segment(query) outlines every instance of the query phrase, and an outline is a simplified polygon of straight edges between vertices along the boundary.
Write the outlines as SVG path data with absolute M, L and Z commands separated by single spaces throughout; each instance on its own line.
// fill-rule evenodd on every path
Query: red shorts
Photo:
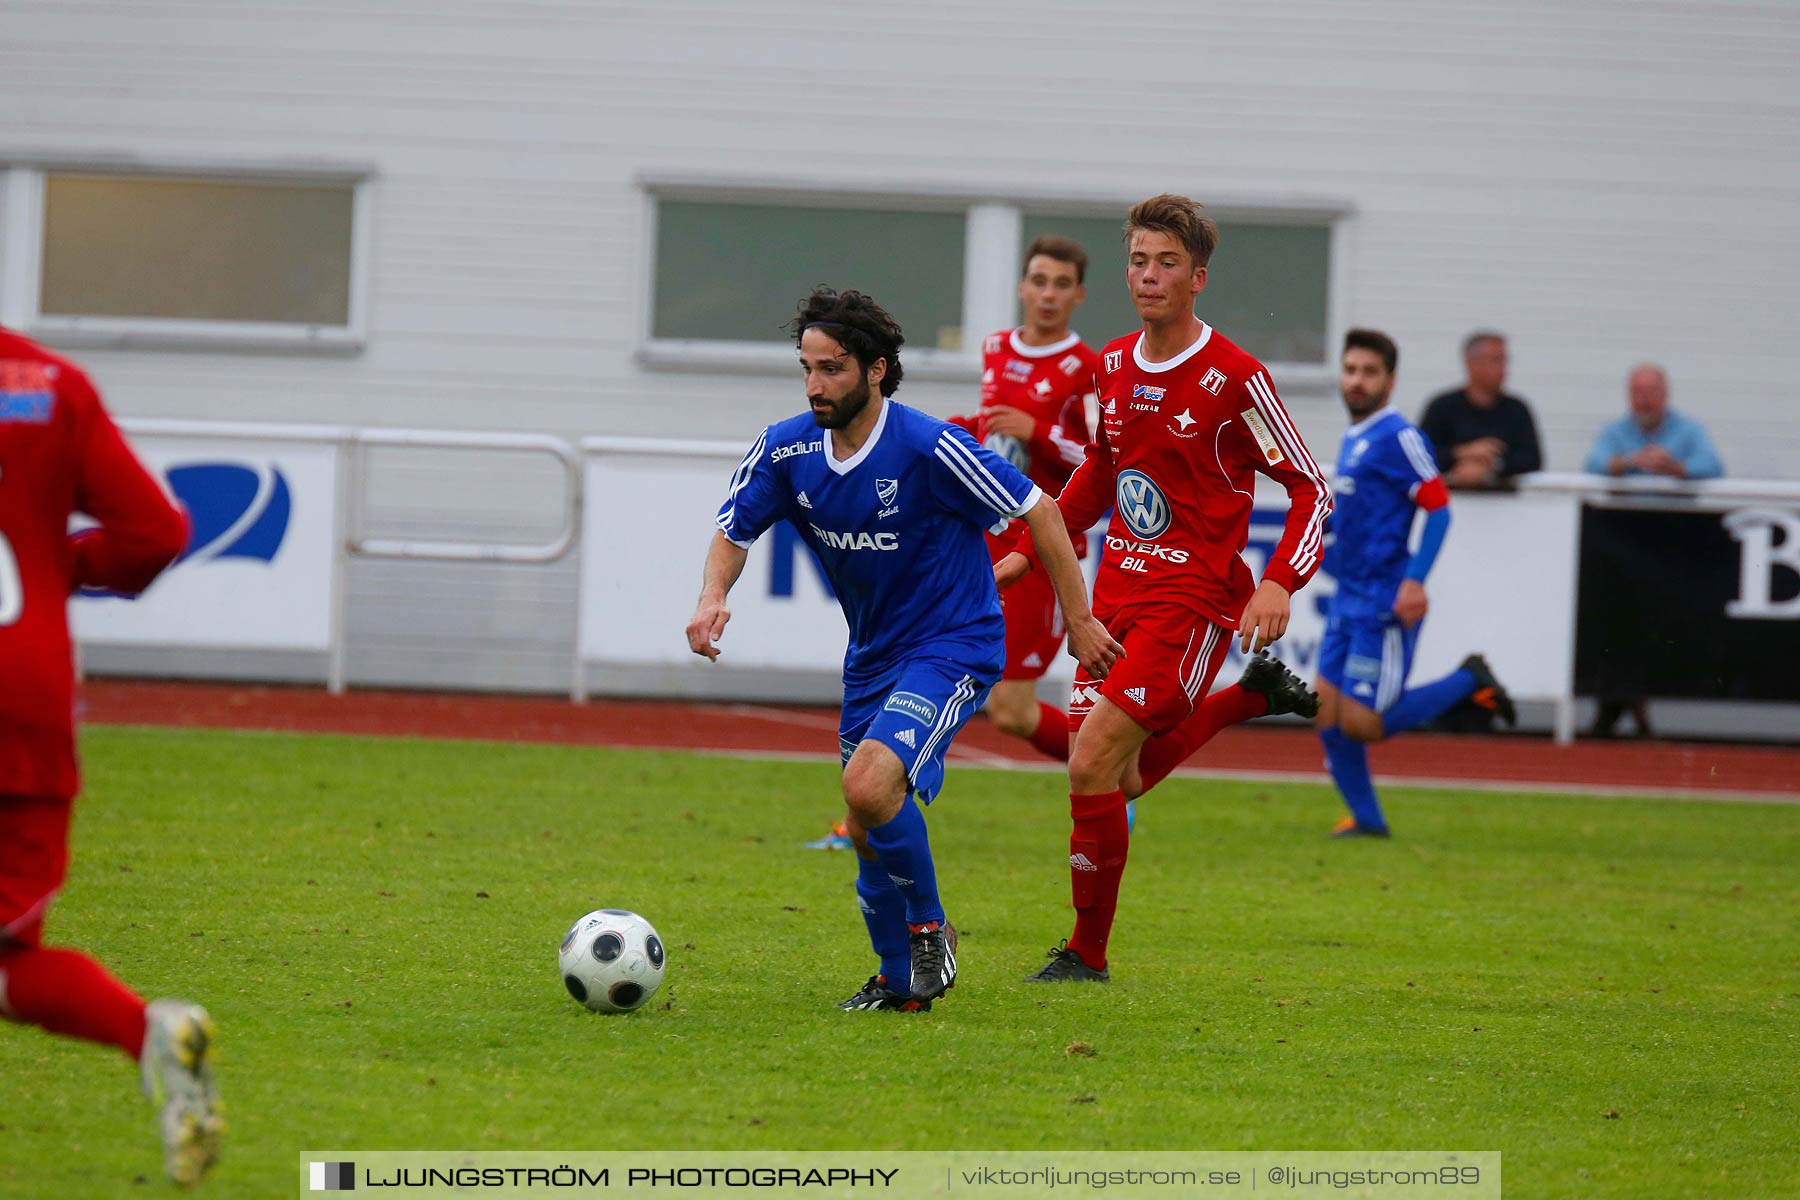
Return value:
M 65 799 L 0 796 L 0 944 L 8 940 L 34 947 L 40 944 L 44 913 L 66 877 L 68 861 L 68 835 L 73 804 Z
M 1035 680 L 1042 677 L 1058 657 L 1065 634 L 1061 614 L 1048 573 L 1042 570 L 1033 570 L 1000 595 L 1005 622 L 1006 660 L 1002 680 Z
M 1191 715 L 1208 691 L 1229 650 L 1233 632 L 1193 614 L 1182 621 L 1193 623 L 1184 631 L 1166 621 L 1139 621 L 1121 633 L 1110 630 L 1126 651 L 1103 682 L 1094 680 L 1084 669 L 1077 667 L 1068 714 L 1070 732 L 1077 731 L 1101 695 L 1154 735 L 1170 731 Z

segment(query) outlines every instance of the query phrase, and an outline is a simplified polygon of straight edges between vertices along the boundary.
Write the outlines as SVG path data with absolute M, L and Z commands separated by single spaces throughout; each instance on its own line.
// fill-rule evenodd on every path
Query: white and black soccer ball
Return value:
M 1027 446 L 1020 438 L 996 432 L 988 434 L 983 443 L 984 447 L 1008 461 L 1015 469 L 1024 472 L 1029 468 L 1030 454 Z
M 634 1011 L 648 1002 L 662 982 L 666 964 L 665 946 L 654 928 L 643 917 L 623 909 L 601 909 L 587 914 L 575 922 L 561 942 L 557 961 L 565 986 L 574 999 L 595 1012 L 620 1013 Z

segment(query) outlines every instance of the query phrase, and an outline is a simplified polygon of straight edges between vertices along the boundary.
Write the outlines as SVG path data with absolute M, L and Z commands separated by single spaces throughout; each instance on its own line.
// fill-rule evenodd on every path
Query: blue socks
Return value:
M 906 921 L 906 901 L 892 881 L 879 859 L 859 859 L 859 870 L 855 888 L 872 947 L 880 959 L 880 970 L 889 989 L 904 994 L 910 990 L 911 973 L 909 932 Z
M 920 925 L 944 920 L 923 813 L 912 797 L 908 795 L 896 816 L 884 824 L 866 831 L 868 844 L 876 853 L 893 884 L 905 899 L 906 920 L 909 924 Z
M 1389 736 L 1414 729 L 1427 723 L 1474 693 L 1476 686 L 1475 676 L 1467 669 L 1459 669 L 1439 680 L 1408 689 L 1381 715 L 1384 735 Z
M 1386 825 L 1370 774 L 1365 745 L 1345 735 L 1340 729 L 1333 727 L 1321 731 L 1319 735 L 1325 751 L 1327 769 L 1357 824 L 1369 829 L 1385 829 Z

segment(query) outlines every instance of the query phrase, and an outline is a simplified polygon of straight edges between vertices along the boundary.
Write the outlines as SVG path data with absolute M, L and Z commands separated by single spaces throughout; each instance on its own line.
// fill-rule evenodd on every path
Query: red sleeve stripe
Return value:
M 1330 494 L 1322 475 L 1264 375 L 1259 372 L 1250 379 L 1247 385 L 1257 409 L 1268 423 L 1290 462 L 1313 482 L 1316 490 L 1314 506 L 1301 537 L 1290 559 L 1290 565 L 1304 576 L 1317 566 L 1322 543 L 1323 524 L 1331 509 Z

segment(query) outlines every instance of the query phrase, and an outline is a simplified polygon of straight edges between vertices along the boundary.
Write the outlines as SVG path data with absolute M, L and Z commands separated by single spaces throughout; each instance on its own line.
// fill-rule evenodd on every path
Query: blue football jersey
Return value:
M 1335 539 L 1326 557 L 1325 568 L 1336 578 L 1337 592 L 1331 603 L 1332 614 L 1350 617 L 1380 616 L 1389 613 L 1411 557 L 1410 538 L 1416 507 L 1414 499 L 1420 487 L 1439 476 L 1432 451 L 1420 432 L 1396 410 L 1385 408 L 1348 428 L 1343 437 L 1332 486 L 1335 507 L 1329 523 Z
M 806 413 L 767 427 L 738 467 L 715 523 L 729 540 L 746 548 L 777 520 L 787 520 L 816 554 L 839 599 L 849 627 L 845 680 L 867 678 L 928 645 L 952 648 L 971 666 L 992 662 L 996 677 L 1004 659 L 1004 628 L 984 533 L 1027 511 L 1041 496 L 1039 489 L 1002 458 L 977 444 L 965 431 L 887 399 L 868 439 L 853 457 L 839 462 L 829 450 L 829 434 Z

